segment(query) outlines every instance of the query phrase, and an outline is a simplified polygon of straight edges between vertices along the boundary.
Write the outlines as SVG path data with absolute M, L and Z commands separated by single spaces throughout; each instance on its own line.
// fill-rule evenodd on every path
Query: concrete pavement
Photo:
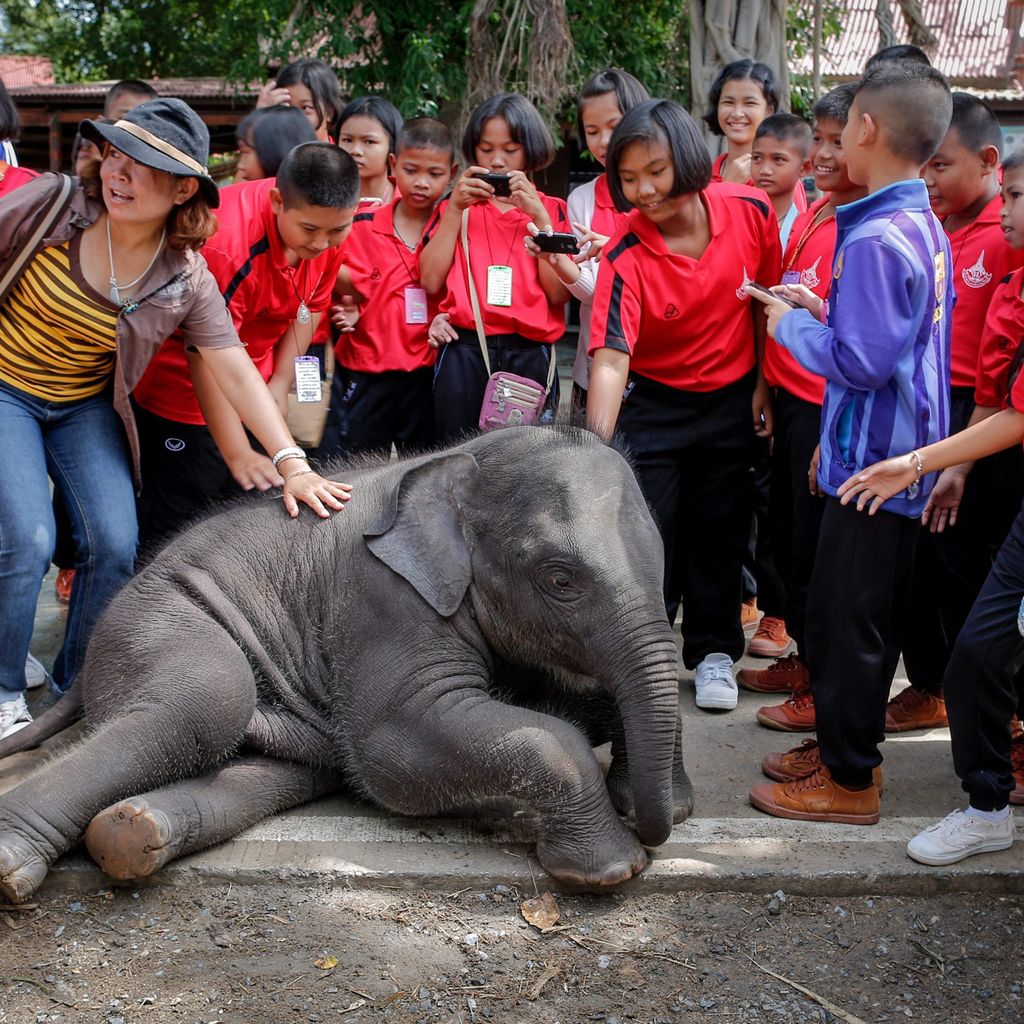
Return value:
M 1009 852 L 974 857 L 944 870 L 914 864 L 904 853 L 908 838 L 965 801 L 950 763 L 947 729 L 889 738 L 884 745 L 886 782 L 882 822 L 870 827 L 787 822 L 757 813 L 746 800 L 750 786 L 763 779 L 758 768 L 764 754 L 797 745 L 803 736 L 769 731 L 755 722 L 757 708 L 779 700 L 741 690 L 738 709 L 728 713 L 704 713 L 693 705 L 692 675 L 684 672 L 680 695 L 686 763 L 696 790 L 696 811 L 654 854 L 650 867 L 623 889 L 639 891 L 696 889 L 814 894 L 922 894 L 940 891 L 1024 892 L 1024 830 L 1018 825 L 1019 843 Z M 499 884 L 553 887 L 530 852 L 529 840 L 516 823 L 401 819 L 347 798 L 331 798 L 273 817 L 226 844 L 171 864 L 153 879 L 154 884 L 188 884 L 203 879 L 254 883 L 265 879 L 336 880 L 339 884 L 436 888 L 448 891 Z M 32 651 L 49 667 L 59 644 L 66 611 L 53 600 L 52 572 L 43 585 Z M 57 864 L 48 884 L 58 886 L 95 886 L 109 883 L 84 852 L 74 852 Z M 0 790 L 9 788 L 50 754 L 56 740 L 41 749 L 0 762 Z M 768 664 L 760 659 L 744 659 L 744 664 Z M 893 691 L 907 684 L 900 676 Z

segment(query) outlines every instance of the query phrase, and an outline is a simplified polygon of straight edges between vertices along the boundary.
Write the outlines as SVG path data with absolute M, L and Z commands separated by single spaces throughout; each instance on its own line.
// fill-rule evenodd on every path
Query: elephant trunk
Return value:
M 623 723 L 637 832 L 643 845 L 654 847 L 666 841 L 673 825 L 673 756 L 678 719 L 678 655 L 669 624 L 663 618 L 629 629 L 628 638 L 609 659 L 609 677 Z

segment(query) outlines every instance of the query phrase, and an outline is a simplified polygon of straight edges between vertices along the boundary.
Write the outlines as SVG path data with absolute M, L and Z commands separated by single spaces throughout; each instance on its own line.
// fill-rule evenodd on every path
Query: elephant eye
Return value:
M 563 590 L 571 589 L 573 584 L 571 577 L 567 574 L 563 572 L 557 572 L 551 575 L 551 583 L 556 589 Z

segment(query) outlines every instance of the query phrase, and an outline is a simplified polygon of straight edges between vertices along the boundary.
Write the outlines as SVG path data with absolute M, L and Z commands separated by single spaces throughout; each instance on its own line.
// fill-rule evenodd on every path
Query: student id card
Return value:
M 320 376 L 320 364 L 317 356 L 296 356 L 294 360 L 295 384 L 296 395 L 298 403 L 319 403 L 322 398 L 322 384 Z
M 426 324 L 428 320 L 427 296 L 424 288 L 416 286 L 406 286 L 404 290 L 405 318 L 405 324 Z
M 512 303 L 512 270 L 511 266 L 489 265 L 487 271 L 486 304 L 494 306 L 510 307 Z
M 799 271 L 793 270 L 788 270 L 783 273 L 781 283 L 784 285 L 795 285 L 801 283 L 801 276 Z

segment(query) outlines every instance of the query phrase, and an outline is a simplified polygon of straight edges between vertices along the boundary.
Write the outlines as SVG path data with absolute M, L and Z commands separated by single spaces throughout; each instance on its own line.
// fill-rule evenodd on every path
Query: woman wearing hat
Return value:
M 308 467 L 268 389 L 238 339 L 220 293 L 198 250 L 214 231 L 218 189 L 205 168 L 209 136 L 200 118 L 180 100 L 159 98 L 140 105 L 113 124 L 82 122 L 82 135 L 100 145 L 103 158 L 93 173 L 75 180 L 68 202 L 0 301 L 0 739 L 32 721 L 24 701 L 24 670 L 40 583 L 48 567 L 54 540 L 48 476 L 70 511 L 78 558 L 64 641 L 52 673 L 57 688 L 66 691 L 81 665 L 92 627 L 110 598 L 134 571 L 137 534 L 133 480 L 138 474 L 137 438 L 128 396 L 164 339 L 176 330 L 201 358 L 247 426 L 274 460 L 284 481 L 284 506 L 293 518 L 301 501 L 325 518 L 349 496 L 351 488 L 322 479 Z M 62 179 L 45 174 L 9 195 L 0 206 L 0 282 L 52 207 Z

